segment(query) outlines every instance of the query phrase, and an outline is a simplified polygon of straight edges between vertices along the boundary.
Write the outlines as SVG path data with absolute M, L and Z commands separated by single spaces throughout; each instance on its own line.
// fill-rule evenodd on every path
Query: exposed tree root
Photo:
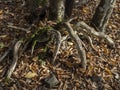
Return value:
M 47 37 L 43 36 L 46 38 L 41 38 L 40 34 L 39 36 L 39 31 L 38 31 L 33 34 L 29 38 L 25 39 L 24 40 L 23 42 L 19 40 L 20 41 L 13 40 L 11 46 L 10 44 L 10 48 L 4 53 L 2 57 L 0 57 L 0 62 L 2 62 L 5 57 L 11 52 L 9 51 L 13 51 L 13 61 L 11 65 L 10 66 L 9 70 L 7 72 L 6 77 L 9 78 L 11 77 L 11 75 L 15 68 L 17 63 L 18 58 L 19 58 L 26 49 L 28 47 L 29 43 L 34 41 L 35 40 L 39 41 L 41 43 L 51 40 L 49 39 L 51 38 L 55 39 L 55 46 L 56 46 L 54 51 L 53 56 L 52 64 L 54 64 L 60 48 L 61 44 L 68 36 L 62 39 L 61 33 L 57 30 L 52 29 L 52 30 L 47 31 L 48 35 Z M 95 29 L 87 25 L 86 23 L 82 22 L 78 22 L 74 28 L 72 28 L 71 24 L 70 26 L 70 22 L 74 19 L 70 19 L 70 20 L 64 23 L 67 30 L 69 34 L 71 39 L 76 43 L 76 47 L 78 51 L 79 57 L 79 58 L 81 61 L 81 66 L 85 71 L 86 69 L 86 64 L 87 62 L 86 57 L 86 53 L 84 48 L 86 48 L 85 44 L 83 42 L 78 35 L 73 29 L 74 29 L 79 32 L 83 34 L 81 35 L 88 40 L 90 44 L 91 47 L 96 51 L 97 51 L 94 47 L 92 43 L 92 40 L 90 36 L 92 35 L 102 38 L 106 40 L 110 46 L 113 46 L 114 44 L 113 40 L 107 35 L 102 32 L 99 32 L 95 31 Z M 18 29 L 22 30 L 27 32 L 27 30 L 25 29 L 12 26 L 12 28 L 10 25 L 11 28 Z M 21 51 L 18 56 L 18 51 L 21 46 L 21 44 L 25 45 L 23 46 Z M 33 47 L 32 45 L 32 49 L 31 53 L 33 53 L 34 49 L 36 43 L 34 43 Z M 14 50 L 11 49 L 14 47 Z
M 13 48 L 16 41 L 17 40 L 13 40 L 10 45 L 10 46 L 6 52 L 5 50 L 5 53 L 0 57 L 0 61 L 1 63 L 10 52 Z
M 86 54 L 84 48 L 83 49 L 81 41 L 79 37 L 74 31 L 69 22 L 65 22 L 66 28 L 67 26 L 67 31 L 69 32 L 70 36 L 74 41 L 76 44 L 76 45 L 78 52 L 79 55 L 81 60 L 81 64 L 82 68 L 86 70 Z
M 77 23 L 75 28 L 78 29 L 80 29 L 80 31 L 87 34 L 88 35 L 92 35 L 102 38 L 106 40 L 110 46 L 114 46 L 114 41 L 107 35 L 102 32 L 99 32 L 95 31 L 95 29 L 91 27 L 82 21 Z
M 90 44 L 90 45 L 94 51 L 97 51 L 92 42 L 92 40 L 90 36 L 83 34 L 82 36 L 78 36 L 82 39 L 87 39 Z M 86 50 L 89 50 L 85 47 L 87 46 L 83 44 L 83 46 L 84 46 Z
M 23 31 L 27 33 L 30 33 L 30 28 L 27 29 L 15 26 L 11 25 L 7 25 L 8 27 L 19 30 Z
M 11 65 L 10 66 L 10 67 L 7 72 L 6 77 L 8 80 L 11 76 L 11 75 L 13 72 L 16 66 L 18 59 L 19 55 L 18 57 L 18 52 L 20 45 L 21 47 L 22 42 L 20 41 L 21 40 L 17 41 L 14 47 L 13 56 L 13 60 Z
M 61 35 L 61 33 L 59 31 L 55 30 L 51 30 L 51 34 L 54 34 L 55 36 L 56 42 L 56 46 L 54 51 L 52 63 L 54 64 L 56 58 L 60 48 L 61 44 L 61 38 L 62 40 Z

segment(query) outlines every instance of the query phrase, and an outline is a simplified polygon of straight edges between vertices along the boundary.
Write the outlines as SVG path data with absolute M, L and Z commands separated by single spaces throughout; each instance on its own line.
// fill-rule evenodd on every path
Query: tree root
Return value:
M 81 60 L 81 67 L 86 70 L 86 54 L 84 48 L 83 49 L 81 41 L 79 37 L 74 31 L 69 22 L 65 22 L 66 27 L 68 32 L 69 32 L 70 36 L 74 41 L 76 43 L 76 47 L 78 51 L 79 57 Z
M 28 33 L 32 32 L 30 30 L 31 27 L 27 29 L 15 26 L 11 25 L 7 25 L 8 27 L 19 30 L 23 31 L 27 33 Z
M 0 57 L 0 61 L 1 63 L 10 52 L 13 48 L 16 41 L 17 40 L 13 40 L 10 45 L 10 46 L 6 52 L 1 56 L 3 57 Z
M 60 48 L 61 44 L 61 38 L 62 40 L 61 35 L 61 33 L 59 31 L 55 30 L 51 30 L 51 34 L 54 34 L 56 36 L 54 37 L 56 40 L 56 46 L 54 51 L 52 63 L 54 64 L 56 58 Z
M 10 67 L 7 72 L 6 77 L 8 79 L 10 79 L 11 75 L 13 72 L 16 66 L 18 59 L 18 52 L 20 45 L 21 47 L 22 42 L 20 40 L 18 41 L 17 41 L 14 47 L 13 58 L 12 65 L 11 63 Z
M 106 40 L 110 46 L 114 46 L 115 44 L 113 40 L 107 35 L 102 32 L 99 32 L 95 31 L 95 29 L 91 27 L 82 21 L 77 23 L 75 28 L 78 29 L 80 29 L 80 31 L 86 33 L 88 35 L 92 35 L 102 38 Z
M 90 46 L 91 46 L 93 50 L 97 52 L 97 51 L 92 42 L 92 40 L 90 36 L 83 34 L 81 38 L 81 36 L 79 36 L 80 38 L 87 39 L 90 44 Z M 85 46 L 84 44 L 85 49 L 88 50 Z
M 92 43 L 91 37 L 90 36 L 92 35 L 102 38 L 106 40 L 110 46 L 113 46 L 114 44 L 113 40 L 107 35 L 102 32 L 99 32 L 95 31 L 95 29 L 87 25 L 86 23 L 82 22 L 78 22 L 75 27 L 76 28 L 72 28 L 72 25 L 71 27 L 70 22 L 74 19 L 70 19 L 70 20 L 64 23 L 67 30 L 70 36 L 76 44 L 76 47 L 78 51 L 79 57 L 79 58 L 81 61 L 81 66 L 85 71 L 86 69 L 86 62 L 87 64 L 86 55 L 85 48 L 86 48 L 84 43 L 82 41 L 78 35 L 73 29 L 77 30 L 78 32 L 78 29 L 89 42 L 92 48 L 96 51 L 97 51 L 94 47 Z M 30 42 L 33 42 L 31 41 L 36 40 L 36 36 L 33 37 L 33 35 L 36 35 L 36 31 L 35 34 L 34 34 L 29 38 L 25 39 L 23 42 L 20 40 L 16 42 L 16 40 L 13 40 L 10 47 L 9 48 L 2 56 L 1 58 L 0 56 L 0 62 L 2 62 L 5 57 L 9 54 L 13 47 L 14 47 L 13 56 L 13 61 L 11 65 L 10 66 L 9 70 L 7 72 L 6 77 L 9 78 L 11 77 L 11 75 L 15 68 L 17 63 L 18 58 L 19 58 L 28 46 Z M 46 42 L 46 40 L 48 41 L 51 37 L 53 35 L 54 37 L 52 38 L 56 40 L 55 43 L 56 46 L 54 51 L 53 56 L 52 64 L 54 64 L 60 48 L 61 44 L 65 39 L 64 37 L 62 41 L 62 38 L 61 33 L 57 30 L 52 29 L 51 31 L 50 29 L 48 33 L 51 35 L 48 35 L 47 39 L 43 39 L 42 41 L 40 40 L 39 42 Z M 21 46 L 22 43 L 24 45 L 21 52 L 20 52 L 18 56 L 18 51 Z M 20 29 L 27 32 L 28 31 L 23 29 L 16 27 L 11 26 L 13 27 L 11 28 Z M 35 44 L 32 48 L 32 54 L 34 49 Z M 37 41 L 39 39 L 38 37 Z M 38 34 L 39 36 L 39 33 Z M 83 47 L 84 45 L 84 48 Z

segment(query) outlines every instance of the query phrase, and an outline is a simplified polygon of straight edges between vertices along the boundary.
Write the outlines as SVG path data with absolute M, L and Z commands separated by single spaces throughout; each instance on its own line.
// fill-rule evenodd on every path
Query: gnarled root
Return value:
M 52 63 L 54 64 L 56 58 L 58 54 L 61 44 L 61 38 L 62 40 L 61 36 L 61 33 L 59 31 L 55 30 L 51 30 L 51 34 L 54 34 L 54 38 L 56 39 L 56 45 L 53 55 L 53 59 Z
M 76 47 L 78 51 L 78 53 L 80 57 L 79 57 L 81 60 L 81 64 L 82 68 L 86 70 L 86 54 L 84 48 L 83 49 L 81 41 L 79 37 L 74 31 L 69 22 L 65 22 L 66 27 L 68 32 L 69 32 L 70 36 L 74 41 L 76 43 Z
M 104 39 L 107 41 L 110 46 L 114 46 L 115 45 L 113 40 L 107 35 L 102 32 L 99 32 L 95 31 L 95 29 L 86 24 L 86 23 L 82 21 L 77 23 L 75 28 L 78 29 L 82 30 L 80 31 L 83 32 L 89 35 L 93 35 Z

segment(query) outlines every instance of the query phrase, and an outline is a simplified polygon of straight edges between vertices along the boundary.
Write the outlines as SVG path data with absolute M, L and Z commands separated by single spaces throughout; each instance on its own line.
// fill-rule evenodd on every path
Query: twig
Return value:
M 76 44 L 76 46 L 78 50 L 79 55 L 81 60 L 81 64 L 82 68 L 86 70 L 86 54 L 84 48 L 83 49 L 81 41 L 79 37 L 74 31 L 69 22 L 65 22 L 66 28 L 67 26 L 67 31 L 68 31 L 71 37 L 74 41 Z

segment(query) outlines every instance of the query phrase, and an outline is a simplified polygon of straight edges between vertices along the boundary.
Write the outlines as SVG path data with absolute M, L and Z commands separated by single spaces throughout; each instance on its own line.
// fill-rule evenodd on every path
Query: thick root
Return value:
M 114 46 L 115 44 L 113 40 L 107 35 L 102 32 L 98 32 L 93 28 L 86 24 L 86 23 L 82 21 L 77 23 L 75 28 L 78 29 L 80 28 L 81 31 L 89 35 L 93 35 L 104 39 L 107 41 L 110 46 Z
M 66 27 L 68 32 L 69 32 L 70 36 L 74 41 L 76 43 L 76 47 L 78 51 L 78 53 L 80 57 L 79 57 L 81 60 L 81 64 L 82 68 L 86 70 L 86 54 L 84 48 L 82 46 L 81 39 L 79 37 L 74 31 L 69 22 L 65 22 Z

